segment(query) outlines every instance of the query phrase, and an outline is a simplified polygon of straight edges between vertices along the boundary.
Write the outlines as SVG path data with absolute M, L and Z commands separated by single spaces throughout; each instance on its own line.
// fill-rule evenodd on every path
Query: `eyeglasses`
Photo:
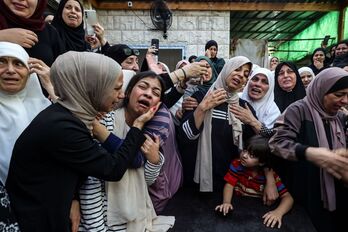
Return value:
M 136 49 L 124 48 L 123 50 L 125 55 L 130 56 L 130 55 L 134 55 L 138 56 L 140 53 L 138 49 Z

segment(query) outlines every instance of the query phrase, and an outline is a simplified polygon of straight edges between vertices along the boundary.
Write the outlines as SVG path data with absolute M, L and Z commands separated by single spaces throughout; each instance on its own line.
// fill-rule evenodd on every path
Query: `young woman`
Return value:
M 99 111 L 107 112 L 113 109 L 124 96 L 122 90 L 122 76 L 121 67 L 113 60 L 105 56 L 88 52 L 67 52 L 57 58 L 51 69 L 51 76 L 56 93 L 59 97 L 56 103 L 50 106 L 37 115 L 16 141 L 13 151 L 6 187 L 8 191 L 15 215 L 22 231 L 70 231 L 69 218 L 71 204 L 81 181 L 87 176 L 92 176 L 111 181 L 119 181 L 133 161 L 138 150 L 145 140 L 141 130 L 146 122 L 153 117 L 157 107 L 151 109 L 133 121 L 131 127 L 121 147 L 111 153 L 99 146 L 92 138 L 93 123 Z M 104 144 L 113 141 L 114 137 L 109 133 L 94 135 Z

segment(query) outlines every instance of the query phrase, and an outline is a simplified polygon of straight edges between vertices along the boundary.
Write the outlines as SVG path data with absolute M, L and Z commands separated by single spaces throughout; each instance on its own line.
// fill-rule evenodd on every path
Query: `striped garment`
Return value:
M 81 219 L 79 229 L 79 231 L 98 232 L 102 232 L 106 231 L 110 232 L 117 231 L 126 231 L 126 224 L 118 225 L 107 225 L 107 198 L 105 188 L 105 183 L 104 181 L 94 177 L 88 177 L 81 187 L 79 191 L 80 195 L 80 201 Z M 147 161 L 146 160 L 145 167 L 145 179 L 147 184 L 149 185 L 155 182 L 156 179 L 160 172 L 162 166 L 164 162 L 164 157 L 160 152 L 160 160 L 159 164 L 153 164 Z M 104 118 L 100 121 L 105 127 L 106 125 L 107 130 L 112 132 L 114 128 L 114 121 L 115 113 L 112 111 L 104 116 Z
M 234 192 L 238 195 L 243 196 L 258 197 L 262 197 L 264 189 L 266 182 L 266 178 L 262 169 L 259 171 L 256 176 L 253 176 L 252 171 L 242 165 L 239 159 L 234 159 L 231 163 L 228 171 L 224 178 L 226 182 L 234 186 Z M 287 192 L 287 189 L 281 181 L 279 176 L 274 173 L 275 182 L 280 196 Z

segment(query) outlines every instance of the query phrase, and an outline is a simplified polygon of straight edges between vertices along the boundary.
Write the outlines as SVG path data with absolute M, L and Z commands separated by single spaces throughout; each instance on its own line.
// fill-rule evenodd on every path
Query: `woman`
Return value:
M 47 0 L 29 0 L 21 1 L 21 4 L 8 0 L 0 0 L 0 41 L 6 41 L 19 44 L 26 49 L 30 57 L 33 57 L 42 60 L 46 65 L 50 66 L 59 55 L 65 52 L 65 47 L 55 29 L 49 24 L 45 24 L 44 17 L 44 13 L 47 4 Z
M 289 106 L 287 110 L 277 121 L 275 128 L 276 132 L 270 141 L 270 147 L 278 156 L 291 161 L 291 170 L 289 178 L 288 187 L 296 202 L 304 206 L 311 219 L 313 224 L 319 232 L 324 231 L 344 231 L 346 210 L 348 206 L 348 199 L 347 201 L 348 190 L 340 177 L 348 174 L 348 161 L 346 147 L 345 127 L 346 117 L 339 109 L 348 104 L 347 96 L 348 94 L 348 72 L 338 68 L 328 68 L 319 73 L 307 89 L 307 97 Z M 344 157 L 340 156 L 341 153 L 346 156 Z M 346 185 L 348 181 L 346 178 Z
M 99 111 L 104 112 L 110 111 L 123 97 L 122 86 L 122 74 L 120 66 L 108 57 L 102 55 L 86 52 L 67 52 L 57 58 L 51 69 L 51 76 L 56 94 L 59 96 L 57 103 L 50 106 L 36 116 L 16 142 L 12 155 L 8 177 L 6 184 L 15 215 L 22 231 L 70 231 L 69 224 L 69 213 L 72 200 L 81 180 L 86 176 L 93 176 L 111 181 L 116 181 L 121 179 L 128 166 L 132 163 L 137 151 L 145 140 L 141 130 L 143 126 L 153 115 L 157 108 L 155 107 L 134 121 L 133 125 L 120 148 L 112 153 L 106 151 L 93 141 L 91 134 L 93 126 L 92 124 Z M 108 133 L 102 134 L 95 133 L 96 138 L 104 144 L 113 141 L 113 136 Z
M 134 72 L 138 72 L 139 70 L 139 61 L 138 63 L 139 50 L 135 49 L 131 49 L 130 47 L 125 44 L 117 44 L 112 46 L 107 50 L 105 55 L 108 56 L 116 61 L 121 65 L 122 69 L 129 70 L 133 70 Z
M 308 67 L 303 67 L 298 70 L 301 77 L 302 82 L 305 88 L 307 88 L 310 83 L 315 77 L 315 75 L 312 69 Z
M 275 82 L 273 73 L 269 70 L 264 68 L 258 68 L 253 71 L 243 91 L 241 98 L 245 100 L 252 106 L 256 113 L 257 120 L 249 110 L 239 108 L 232 112 L 239 116 L 238 118 L 244 122 L 250 125 L 255 125 L 254 128 L 256 132 L 268 137 L 272 135 L 272 129 L 274 124 L 280 113 L 278 108 L 274 101 L 274 88 Z M 255 128 L 260 128 L 258 130 Z M 262 124 L 258 125 L 255 124 Z
M 9 202 L 4 185 L 6 181 L 11 157 L 13 148 L 16 140 L 24 129 L 39 112 L 51 104 L 42 94 L 38 78 L 35 73 L 30 75 L 28 62 L 29 58 L 28 54 L 22 47 L 17 44 L 6 42 L 0 42 L 0 120 L 3 124 L 0 128 L 0 144 L 3 144 L 0 148 L 0 197 L 2 204 L 0 204 L 0 222 L 4 231 L 18 227 L 18 225 L 9 215 Z
M 77 0 L 61 0 L 58 7 L 53 20 L 51 24 L 56 28 L 60 36 L 64 42 L 67 51 L 86 51 L 90 49 L 90 45 L 85 41 L 85 34 L 83 18 L 84 10 L 82 4 Z
M 274 72 L 274 71 L 279 63 L 279 58 L 277 57 L 272 57 L 270 60 L 270 70 Z
M 234 156 L 239 155 L 238 150 L 242 148 L 243 139 L 251 137 L 254 133 L 253 129 L 247 125 L 242 125 L 241 121 L 234 116 L 230 111 L 231 104 L 239 104 L 243 106 L 248 103 L 238 97 L 237 91 L 245 84 L 252 66 L 251 62 L 245 57 L 241 56 L 237 56 L 228 61 L 222 70 L 217 79 L 211 87 L 206 95 L 197 93 L 196 97 L 199 104 L 197 108 L 186 117 L 184 116 L 180 129 L 180 135 L 187 144 L 198 139 L 198 149 L 195 148 L 197 156 L 195 158 L 196 162 L 194 174 L 194 181 L 200 184 L 200 191 L 203 192 L 221 191 L 224 185 L 223 178 L 230 162 Z
M 223 58 L 219 58 L 217 57 L 218 49 L 218 45 L 216 41 L 214 40 L 210 40 L 206 43 L 205 48 L 205 57 L 206 55 L 209 59 L 210 58 L 214 65 L 214 67 L 217 73 L 219 74 L 222 70 L 225 64 L 225 60 Z
M 343 68 L 346 70 L 348 70 L 348 40 L 345 40 L 341 41 L 337 44 L 335 52 L 335 58 L 334 58 L 332 66 L 337 67 Z
M 170 135 L 168 131 L 170 116 L 167 109 L 161 108 L 153 119 L 148 123 L 144 129 L 147 135 L 152 137 L 157 145 L 157 153 L 145 157 L 146 163 L 151 165 L 145 166 L 135 169 L 129 169 L 124 176 L 119 182 L 108 182 L 106 187 L 107 191 L 107 221 L 110 228 L 114 230 L 140 231 L 160 229 L 160 231 L 166 231 L 175 223 L 172 217 L 167 218 L 156 215 L 154 205 L 158 211 L 162 210 L 166 202 L 177 190 L 181 183 L 181 163 L 174 147 L 169 148 L 171 141 L 167 139 Z M 115 120 L 113 132 L 119 137 L 123 138 L 135 119 L 151 108 L 155 106 L 163 99 L 164 93 L 164 84 L 160 77 L 153 72 L 149 71 L 147 72 L 142 72 L 134 76 L 128 85 L 125 93 L 124 106 L 115 111 Z M 167 166 L 163 166 L 160 175 L 164 175 L 164 179 L 160 176 L 160 182 L 158 182 L 156 166 L 162 167 L 164 161 L 158 154 L 158 147 L 165 158 L 165 162 Z M 148 182 L 146 176 L 152 176 L 154 181 Z M 163 196 L 163 191 L 169 192 L 170 196 Z M 142 152 L 147 152 L 145 148 Z
M 281 113 L 292 103 L 304 97 L 306 93 L 300 76 L 297 69 L 296 65 L 292 62 L 286 61 L 287 62 L 282 62 L 276 67 L 275 72 L 275 81 L 274 94 L 275 102 L 279 109 Z
M 316 48 L 312 54 L 311 58 L 311 62 L 313 62 L 307 67 L 311 68 L 315 75 L 316 75 L 324 69 L 328 67 L 327 66 L 326 52 L 324 48 Z

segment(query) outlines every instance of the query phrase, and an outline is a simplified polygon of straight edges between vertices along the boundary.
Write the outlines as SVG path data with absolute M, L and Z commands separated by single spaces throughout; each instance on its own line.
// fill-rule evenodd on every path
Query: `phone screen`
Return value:
M 85 30 L 87 35 L 93 35 L 94 33 L 93 25 L 97 24 L 98 22 L 97 15 L 95 10 L 85 10 L 84 12 L 85 16 L 84 14 L 85 26 L 86 24 Z
M 152 39 L 151 42 L 151 46 L 155 47 L 157 50 L 156 54 L 155 52 L 154 55 L 158 55 L 159 43 L 159 39 Z

